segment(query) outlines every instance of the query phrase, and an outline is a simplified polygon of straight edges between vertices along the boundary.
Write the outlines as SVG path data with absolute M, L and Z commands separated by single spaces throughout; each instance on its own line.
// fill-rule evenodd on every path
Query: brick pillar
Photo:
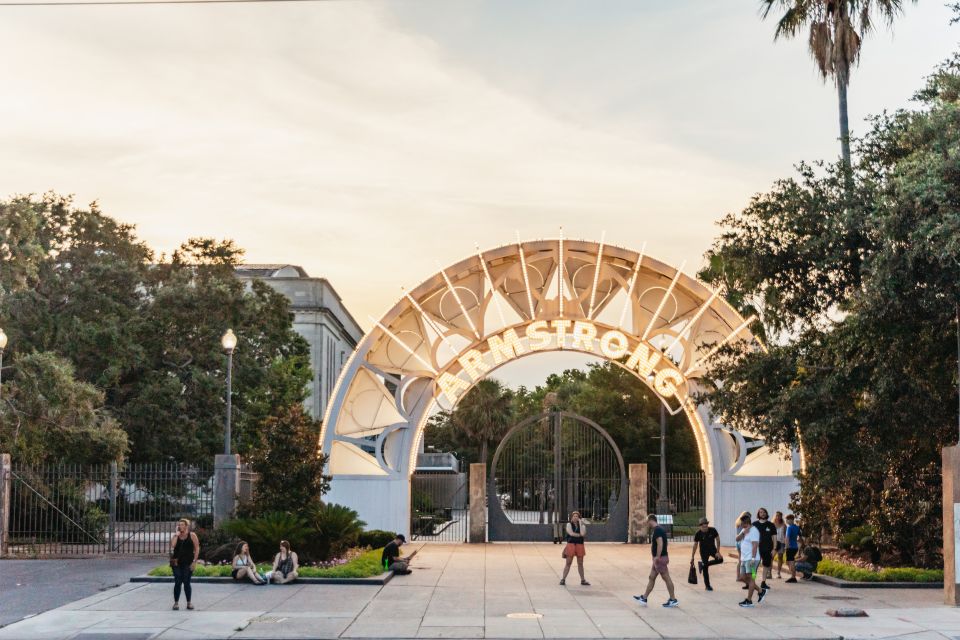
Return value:
M 629 464 L 628 517 L 628 542 L 637 543 L 641 541 L 647 516 L 648 494 L 648 473 L 647 464 Z
M 228 455 L 220 454 L 215 456 L 214 495 L 214 526 L 218 527 L 223 521 L 231 518 L 235 515 L 240 484 L 240 455 L 232 454 Z
M 8 549 L 8 540 L 10 516 L 10 499 L 12 487 L 12 464 L 10 454 L 0 454 L 0 557 L 6 556 Z
M 942 456 L 943 503 L 943 546 L 944 568 L 944 597 L 946 605 L 955 606 L 960 605 L 960 557 L 958 553 L 960 545 L 960 446 L 943 447 Z
M 468 543 L 485 543 L 487 522 L 486 491 L 487 486 L 486 471 L 486 463 L 471 463 L 470 468 L 469 486 L 470 490 L 470 521 Z

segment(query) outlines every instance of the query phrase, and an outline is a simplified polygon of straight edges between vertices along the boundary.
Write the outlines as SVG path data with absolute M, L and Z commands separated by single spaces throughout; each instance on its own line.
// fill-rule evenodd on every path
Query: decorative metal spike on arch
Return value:
M 436 407 L 450 409 L 478 381 L 511 361 L 546 351 L 569 350 L 592 354 L 623 366 L 654 391 L 672 414 L 685 413 L 696 436 L 701 465 L 709 480 L 741 482 L 737 490 L 751 491 L 743 477 L 779 477 L 794 490 L 791 466 L 763 445 L 744 452 L 743 443 L 756 438 L 730 437 L 732 431 L 713 422 L 708 408 L 693 401 L 708 363 L 721 346 L 741 341 L 755 348 L 764 348 L 748 329 L 753 318 L 742 318 L 720 295 L 696 279 L 648 255 L 608 243 L 560 238 L 516 243 L 480 252 L 442 269 L 403 296 L 366 334 L 346 364 L 329 402 L 320 437 L 320 450 L 329 457 L 328 471 L 333 477 L 328 500 L 354 506 L 369 525 L 402 531 L 409 521 L 409 476 L 413 472 L 423 428 Z

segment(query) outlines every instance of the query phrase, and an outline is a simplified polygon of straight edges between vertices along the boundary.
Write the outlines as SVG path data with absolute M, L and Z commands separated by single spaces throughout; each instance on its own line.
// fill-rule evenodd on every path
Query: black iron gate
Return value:
M 411 538 L 416 541 L 465 542 L 468 534 L 469 498 L 468 473 L 432 473 L 416 472 L 411 478 Z
M 488 483 L 488 536 L 491 541 L 551 541 L 562 537 L 562 528 L 572 511 L 577 510 L 588 522 L 588 538 L 593 541 L 627 541 L 627 478 L 622 457 L 610 435 L 592 420 L 569 412 L 551 411 L 530 418 L 513 427 L 499 444 L 492 462 Z

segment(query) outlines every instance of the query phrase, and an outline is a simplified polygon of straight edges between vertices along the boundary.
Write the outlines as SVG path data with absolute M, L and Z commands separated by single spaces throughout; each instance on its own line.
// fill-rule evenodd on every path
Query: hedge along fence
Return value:
M 317 567 L 301 566 L 298 571 L 299 577 L 308 578 L 364 578 L 377 576 L 385 572 L 380 562 L 383 549 L 375 549 L 364 553 L 344 564 L 331 567 Z M 194 577 L 220 577 L 231 578 L 232 565 L 198 565 L 193 573 Z M 150 577 L 173 577 L 171 566 L 164 565 L 155 568 L 148 573 Z M 256 566 L 262 573 L 272 569 L 272 563 L 260 563 Z
M 873 571 L 834 560 L 824 559 L 818 564 L 816 573 L 855 582 L 914 582 L 931 583 L 944 582 L 944 572 L 940 569 L 922 569 L 910 567 L 902 568 L 886 568 L 879 571 Z

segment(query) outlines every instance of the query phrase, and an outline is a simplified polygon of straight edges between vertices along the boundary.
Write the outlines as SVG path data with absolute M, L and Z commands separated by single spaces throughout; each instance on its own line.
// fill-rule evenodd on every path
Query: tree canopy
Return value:
M 730 425 L 755 431 L 774 444 L 802 447 L 806 464 L 796 508 L 811 526 L 839 534 L 864 523 L 873 527 L 878 545 L 899 561 L 931 567 L 940 561 L 940 449 L 958 439 L 957 390 L 957 328 L 960 282 L 960 56 L 955 56 L 935 72 L 915 98 L 918 107 L 874 117 L 870 132 L 857 142 L 858 158 L 847 190 L 843 164 L 799 165 L 799 177 L 779 180 L 769 192 L 755 196 L 743 212 L 725 217 L 702 278 L 726 288 L 732 303 L 757 310 L 772 341 L 769 352 L 731 353 L 716 362 L 710 375 L 724 383 L 709 394 L 715 412 Z
M 288 300 L 260 281 L 248 287 L 233 274 L 243 252 L 230 241 L 190 238 L 171 257 L 158 256 L 134 235 L 134 229 L 102 213 L 96 204 L 81 209 L 69 198 L 50 193 L 43 196 L 16 196 L 0 204 L 0 325 L 10 337 L 4 360 L 4 392 L 0 410 L 0 448 L 18 455 L 46 432 L 73 437 L 76 455 L 91 461 L 125 451 L 131 461 L 205 461 L 221 450 L 225 404 L 225 357 L 218 342 L 225 329 L 232 328 L 240 339 L 234 354 L 234 443 L 240 454 L 262 445 L 261 424 L 304 399 L 310 375 L 308 344 L 293 331 Z M 25 388 L 39 380 L 46 384 L 44 398 L 83 399 L 84 411 L 48 412 L 44 425 L 26 418 L 39 412 Z M 84 431 L 104 436 L 113 444 L 95 455 L 79 456 L 90 448 L 80 438 Z M 119 443 L 110 429 L 119 425 L 128 442 Z

